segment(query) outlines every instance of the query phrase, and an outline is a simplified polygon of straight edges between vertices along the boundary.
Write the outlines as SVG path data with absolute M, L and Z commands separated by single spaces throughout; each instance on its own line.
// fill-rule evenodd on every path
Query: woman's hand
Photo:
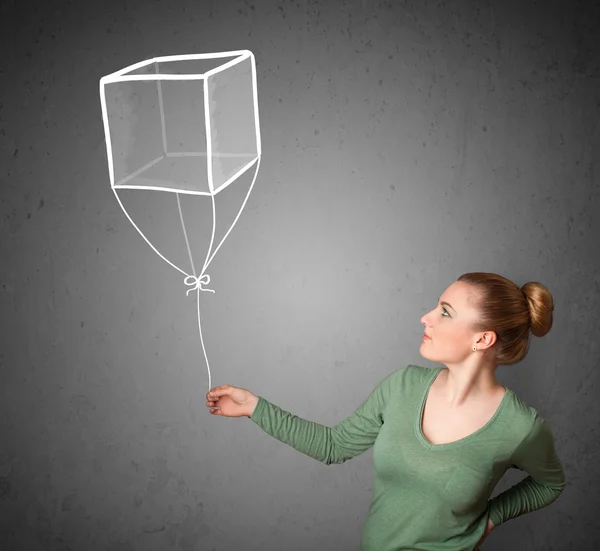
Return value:
M 482 544 L 488 536 L 493 530 L 494 529 L 494 525 L 492 521 L 488 518 L 486 529 L 483 535 L 477 544 L 474 550 L 475 551 L 479 551 L 479 549 Z
M 210 408 L 211 414 L 229 417 L 240 417 L 244 416 L 251 417 L 258 402 L 258 397 L 247 390 L 229 385 L 222 385 L 212 388 L 206 395 L 206 406 Z

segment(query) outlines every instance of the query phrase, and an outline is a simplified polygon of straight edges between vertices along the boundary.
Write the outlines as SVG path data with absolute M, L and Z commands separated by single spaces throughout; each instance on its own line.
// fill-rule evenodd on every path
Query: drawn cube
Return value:
M 100 79 L 100 93 L 111 185 L 115 189 L 148 189 L 204 195 L 214 195 L 227 186 L 255 163 L 261 153 L 255 61 L 252 51 L 243 51 L 158 57 L 137 63 Z

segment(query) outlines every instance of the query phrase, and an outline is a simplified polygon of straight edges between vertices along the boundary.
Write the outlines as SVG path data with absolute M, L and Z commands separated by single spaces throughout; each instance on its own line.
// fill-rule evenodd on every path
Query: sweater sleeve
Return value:
M 349 416 L 335 426 L 331 427 L 304 419 L 282 409 L 259 396 L 259 401 L 250 419 L 269 435 L 310 457 L 328 465 L 333 463 L 340 464 L 364 452 L 373 446 L 383 423 L 384 411 L 398 377 L 398 371 L 390 374 L 375 388 L 364 402 Z
M 562 492 L 565 486 L 565 475 L 560 461 L 555 450 L 552 432 L 545 420 L 536 414 L 532 427 L 529 433 L 515 450 L 511 458 L 513 466 L 528 473 L 528 476 L 515 485 L 498 495 L 489 502 L 489 516 L 495 526 L 521 515 L 546 507 L 556 500 Z

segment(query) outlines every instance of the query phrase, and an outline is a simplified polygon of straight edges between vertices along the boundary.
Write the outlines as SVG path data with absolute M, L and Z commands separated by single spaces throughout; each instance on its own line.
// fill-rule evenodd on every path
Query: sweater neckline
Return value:
M 422 429 L 422 423 L 426 400 L 431 387 L 444 367 L 439 368 L 434 368 L 426 381 L 426 384 L 420 400 L 420 406 L 417 413 L 415 421 L 415 431 L 417 438 L 423 446 L 433 451 L 451 449 L 470 442 L 487 430 L 494 424 L 507 403 L 510 389 L 504 386 L 506 391 L 499 405 L 493 415 L 485 425 L 472 433 L 462 438 L 447 443 L 437 444 L 431 443 L 425 436 Z

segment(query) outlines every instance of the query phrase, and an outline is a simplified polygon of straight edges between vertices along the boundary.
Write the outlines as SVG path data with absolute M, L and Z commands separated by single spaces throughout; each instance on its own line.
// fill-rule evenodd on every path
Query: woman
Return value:
M 361 542 L 361 551 L 439 550 L 470 551 L 478 548 L 492 530 L 503 522 L 549 505 L 559 496 L 565 485 L 564 471 L 555 451 L 552 432 L 542 417 L 496 380 L 496 366 L 516 364 L 527 354 L 530 330 L 535 336 L 542 337 L 552 328 L 553 297 L 546 287 L 533 281 L 521 287 L 494 273 L 466 273 L 446 289 L 435 308 L 420 319 L 425 327 L 421 348 L 422 356 L 447 367 L 430 369 L 414 366 L 398 369 L 381 382 L 355 412 L 336 426 L 328 427 L 295 416 L 244 389 L 225 385 L 209 390 L 206 403 L 212 414 L 230 417 L 248 416 L 268 434 L 326 465 L 343 463 L 372 447 L 375 473 L 373 495 Z M 514 486 L 490 500 L 494 488 L 508 468 L 519 468 L 530 475 Z

